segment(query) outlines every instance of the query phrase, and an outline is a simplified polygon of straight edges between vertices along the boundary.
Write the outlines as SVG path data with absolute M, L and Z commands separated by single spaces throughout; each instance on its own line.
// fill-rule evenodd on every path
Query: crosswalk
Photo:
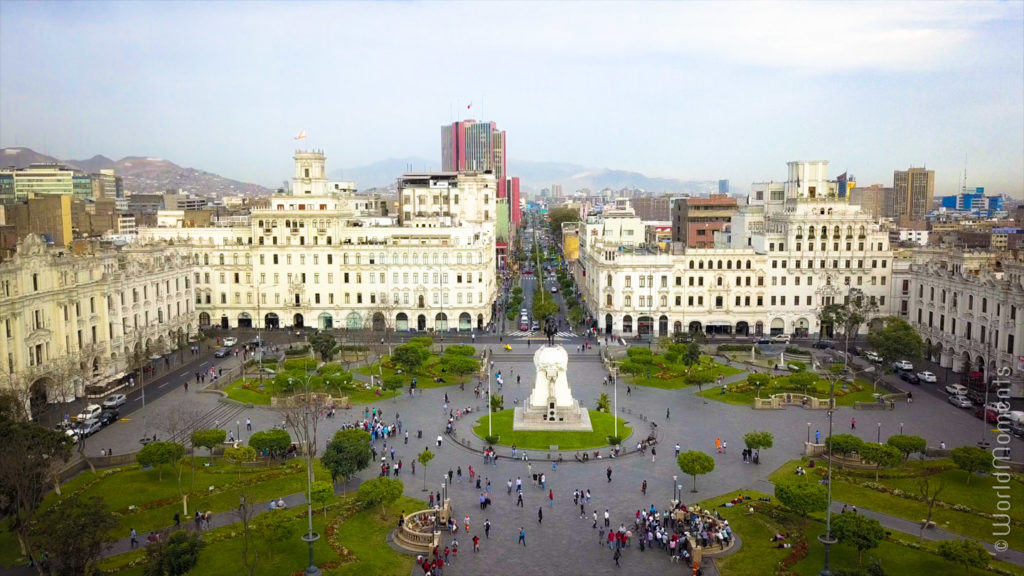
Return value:
M 529 336 L 541 338 L 545 336 L 543 332 L 539 331 L 535 332 L 527 331 L 516 331 L 508 333 L 509 336 L 518 337 L 525 337 Z M 579 336 L 571 331 L 561 331 L 556 333 L 556 337 L 569 338 L 575 338 Z

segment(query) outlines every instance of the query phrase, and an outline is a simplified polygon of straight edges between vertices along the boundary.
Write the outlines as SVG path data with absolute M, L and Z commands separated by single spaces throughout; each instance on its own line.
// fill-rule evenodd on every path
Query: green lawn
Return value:
M 441 372 L 440 361 L 440 356 L 432 354 L 417 373 L 406 373 L 398 374 L 396 369 L 390 364 L 390 356 L 384 354 L 380 361 L 359 368 L 354 370 L 362 375 L 388 378 L 396 375 L 402 379 L 403 387 L 408 388 L 415 376 L 417 380 L 417 389 L 428 389 L 449 386 L 473 380 L 476 374 L 456 375 Z M 444 378 L 445 382 L 441 383 L 434 380 L 438 377 Z M 383 368 L 380 366 L 383 361 Z
M 550 446 L 557 445 L 560 451 L 596 448 L 608 445 L 607 438 L 614 433 L 614 420 L 612 415 L 594 410 L 589 411 L 593 432 L 564 431 L 512 431 L 514 410 L 505 410 L 493 414 L 493 435 L 500 436 L 499 444 L 507 446 L 514 445 L 521 449 L 540 450 L 548 450 Z M 472 430 L 481 439 L 488 435 L 488 416 L 482 416 Z M 632 429 L 623 419 L 619 418 L 618 433 L 624 439 L 630 436 Z
M 774 505 L 766 505 L 755 500 L 766 495 L 760 493 L 747 491 L 738 491 L 699 503 L 703 507 L 717 510 L 729 523 L 742 542 L 740 549 L 731 555 L 715 561 L 723 576 L 776 576 L 776 566 L 793 551 L 776 548 L 770 540 L 776 533 L 787 531 L 780 523 L 765 512 L 777 509 Z M 750 504 L 728 508 L 718 506 L 735 498 L 740 494 L 754 498 Z M 757 512 L 753 515 L 747 515 L 746 511 L 752 504 Z
M 772 383 L 767 386 L 761 388 L 759 394 L 746 380 L 728 385 L 725 394 L 721 394 L 721 386 L 705 385 L 703 391 L 697 394 L 708 399 L 737 405 L 752 406 L 756 393 L 761 398 L 766 398 L 774 394 L 789 392 L 795 394 L 803 393 L 797 388 L 789 384 L 787 376 L 773 377 Z M 876 401 L 872 389 L 872 383 L 862 380 L 858 380 L 847 390 L 842 390 L 837 387 L 836 394 L 836 405 L 841 406 L 851 406 L 856 402 L 869 402 Z M 811 396 L 822 398 L 827 398 L 829 393 L 827 380 L 819 380 L 807 393 Z
M 713 379 L 720 375 L 727 377 L 743 372 L 742 370 L 731 366 L 716 363 L 710 356 L 701 356 L 699 363 L 691 367 L 681 364 L 668 364 L 662 355 L 654 355 L 655 363 L 649 374 L 637 375 L 623 375 L 623 379 L 630 384 L 665 389 L 678 389 L 687 386 L 687 376 L 693 373 L 702 372 L 707 374 Z
M 833 499 L 916 522 L 927 517 L 927 505 L 923 502 L 875 490 L 858 484 L 867 481 L 874 481 L 873 472 L 847 472 L 834 468 Z M 977 509 L 994 512 L 994 497 L 991 478 L 973 477 L 970 486 L 965 485 L 963 471 L 950 470 L 940 474 L 948 483 L 939 499 L 952 505 L 963 502 L 982 503 Z M 939 528 L 969 537 L 977 538 L 979 534 L 988 535 L 992 533 L 991 520 L 970 512 L 963 512 L 936 505 L 932 518 Z M 797 465 L 807 466 L 806 460 L 795 460 L 786 463 L 768 477 L 773 482 L 781 480 L 797 480 L 816 482 L 825 476 L 824 467 L 820 465 L 803 476 L 796 476 L 794 472 Z M 917 493 L 916 479 L 909 477 L 897 478 L 879 478 L 879 484 L 901 488 L 910 493 Z M 941 467 L 951 465 L 949 460 L 907 463 L 909 474 L 924 470 L 925 466 Z M 1016 526 L 1008 539 L 1011 548 L 1024 551 L 1024 536 Z M 1014 480 L 1010 499 L 1024 497 L 1024 489 L 1018 480 Z M 1023 511 L 1010 509 L 1009 514 L 1016 520 L 1021 521 Z M 986 497 L 988 505 L 984 505 Z
M 230 399 L 245 403 L 250 403 L 256 405 L 270 405 L 272 396 L 279 395 L 271 380 L 265 378 L 263 391 L 258 388 L 258 379 L 246 378 L 245 380 L 239 379 L 224 389 Z M 365 388 L 363 381 L 355 380 L 352 387 L 338 388 L 333 388 L 328 391 L 335 398 L 343 396 L 348 398 L 352 405 L 368 404 L 384 399 L 394 398 L 399 395 L 401 391 L 385 391 L 378 388 Z

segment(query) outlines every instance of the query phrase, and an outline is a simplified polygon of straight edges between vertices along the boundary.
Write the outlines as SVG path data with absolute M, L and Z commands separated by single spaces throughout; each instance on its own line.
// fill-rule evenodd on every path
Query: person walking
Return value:
M 670 419 L 670 408 L 666 408 L 666 420 Z
M 721 440 L 720 438 L 716 438 L 715 442 L 716 448 L 716 452 L 720 454 L 722 453 Z
M 517 499 L 516 506 L 519 507 L 524 507 L 523 500 L 522 492 L 520 489 L 517 494 Z
M 246 425 L 247 431 L 252 431 L 252 427 L 251 418 L 249 417 L 247 417 L 246 421 Z
M 727 454 L 727 441 L 723 441 L 722 444 L 722 452 L 723 454 Z
M 851 429 L 854 430 L 856 429 L 856 420 L 855 418 L 851 418 Z
M 520 543 L 525 547 L 526 547 L 526 543 L 525 539 L 526 535 L 525 527 L 521 527 L 521 529 L 519 535 L 518 543 Z
M 548 494 L 549 502 L 549 507 L 553 507 L 553 490 L 549 490 L 549 496 Z
M 538 524 L 541 524 L 543 519 L 543 514 L 542 507 L 539 507 L 538 510 Z
M 485 538 L 489 539 L 489 533 L 491 526 L 489 519 L 485 519 L 484 527 L 485 533 Z
M 596 510 L 594 510 L 593 513 L 593 524 L 592 528 L 597 530 L 598 526 L 598 515 Z
M 643 480 L 641 488 L 642 495 L 646 495 L 646 491 L 648 486 L 647 480 Z
M 652 459 L 652 463 L 654 463 L 656 459 L 656 448 L 652 447 L 651 449 Z
M 610 527 L 610 516 L 609 511 L 606 507 L 606 509 L 604 513 L 604 526 L 606 527 Z
M 130 549 L 134 549 L 138 546 L 137 533 L 133 527 L 130 532 Z
M 620 548 L 616 548 L 613 557 L 616 566 L 618 567 L 620 566 L 621 550 Z
M 816 430 L 815 433 L 815 444 L 820 444 L 821 442 L 821 437 L 820 430 Z
M 612 469 L 609 465 L 606 470 L 607 481 L 610 483 L 611 481 L 612 473 Z

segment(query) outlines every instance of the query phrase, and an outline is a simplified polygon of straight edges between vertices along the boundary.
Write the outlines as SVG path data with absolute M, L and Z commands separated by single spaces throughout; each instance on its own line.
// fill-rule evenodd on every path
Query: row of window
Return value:
M 951 301 L 951 308 L 956 310 L 960 297 L 960 293 L 954 291 L 950 291 Z M 973 294 L 967 294 L 967 311 L 974 311 L 975 298 Z M 988 314 L 988 298 L 983 296 L 980 300 L 981 313 Z M 940 293 L 940 304 L 945 305 L 947 301 L 947 290 L 941 288 Z M 933 304 L 936 300 L 936 289 L 934 286 L 929 288 L 929 299 Z M 1002 303 L 996 301 L 995 306 L 995 316 L 1000 318 L 1002 311 Z M 1010 321 L 1016 320 L 1016 306 L 1010 304 Z M 904 294 L 909 293 L 909 280 L 904 280 L 902 288 Z M 918 298 L 923 299 L 924 297 L 925 285 L 919 285 Z
M 386 293 L 368 293 L 366 301 L 362 292 L 354 293 L 345 292 L 341 295 L 343 304 L 374 304 L 386 302 Z M 450 305 L 450 293 L 442 294 L 434 290 L 431 294 L 433 306 Z M 313 304 L 335 304 L 335 293 L 327 293 L 323 299 L 320 293 L 313 293 Z M 392 297 L 392 304 L 410 304 L 410 294 L 406 292 L 393 292 Z M 455 304 L 473 304 L 472 292 L 456 292 L 455 297 Z M 196 294 L 196 304 L 212 304 L 210 293 Z M 239 291 L 233 294 L 233 304 L 238 305 L 242 304 L 242 295 Z M 224 305 L 228 304 L 228 293 L 219 293 L 220 304 Z M 279 306 L 282 302 L 281 293 L 273 293 L 273 303 Z M 245 295 L 246 304 L 253 304 L 253 293 L 248 291 Z M 302 303 L 300 294 L 294 294 L 292 302 L 298 306 Z M 267 305 L 267 294 L 260 293 L 260 305 Z M 417 303 L 418 307 L 425 307 L 426 299 L 421 294 Z M 478 292 L 476 304 L 483 304 L 484 297 L 483 292 Z
M 448 253 L 438 253 L 434 252 L 431 260 L 428 253 L 423 253 L 421 258 L 419 253 L 405 253 L 392 253 L 391 265 L 430 265 L 449 265 Z M 455 254 L 455 265 L 470 264 L 483 264 L 483 258 L 480 253 L 470 253 L 464 254 L 459 252 Z M 363 255 L 358 253 L 353 255 L 344 252 L 341 256 L 341 265 L 361 265 L 363 261 Z M 383 251 L 377 254 L 371 253 L 366 256 L 367 264 L 374 265 L 387 265 L 387 260 Z M 226 254 L 219 254 L 217 260 L 220 266 L 226 265 Z M 210 255 L 205 253 L 202 257 L 202 265 L 210 266 Z M 320 264 L 320 254 L 311 254 L 312 264 L 316 265 Z M 232 254 L 232 265 L 239 265 L 241 259 L 239 254 Z M 265 265 L 268 259 L 266 254 L 259 254 L 259 265 Z M 252 263 L 251 254 L 244 254 L 244 263 L 249 267 Z M 279 264 L 280 259 L 278 254 L 272 254 L 269 260 L 274 264 Z M 300 265 L 306 265 L 306 255 L 300 253 L 298 261 Z M 292 254 L 285 254 L 285 262 L 288 266 L 292 264 Z M 333 254 L 327 254 L 325 262 L 329 265 L 333 265 Z M 196 254 L 194 260 L 196 265 L 200 265 L 200 256 Z
M 978 335 L 980 344 L 985 344 L 987 336 L 991 335 L 995 337 L 990 340 L 997 348 L 1000 344 L 1000 330 L 995 328 L 992 335 L 986 326 L 980 325 Z M 964 330 L 962 335 L 968 340 L 972 340 L 974 336 L 973 325 L 972 321 L 966 321 Z M 1007 334 L 1005 349 L 1006 354 L 1014 354 L 1014 334 Z M 939 314 L 938 329 L 943 332 L 945 331 L 946 318 L 944 314 Z M 950 317 L 950 334 L 956 336 L 957 332 L 956 326 L 957 324 L 955 317 Z M 927 321 L 927 327 L 931 328 L 934 327 L 934 312 L 928 310 Z M 918 308 L 917 313 L 917 324 L 921 326 L 925 325 L 923 321 L 923 309 Z
M 735 296 L 734 307 L 750 307 L 753 301 L 755 307 L 764 307 L 764 296 L 757 296 L 752 300 L 752 296 Z M 814 297 L 810 295 L 803 296 L 795 295 L 792 299 L 792 305 L 797 306 L 803 305 L 814 306 Z M 650 308 L 654 306 L 654 296 L 637 296 L 637 309 Z M 695 306 L 704 307 L 704 295 L 687 296 L 687 306 L 691 307 Z M 787 295 L 769 297 L 769 306 L 787 306 Z M 714 308 L 719 309 L 724 308 L 725 296 L 714 296 Z M 885 305 L 885 296 L 878 297 L 870 296 L 872 304 Z M 626 308 L 632 307 L 632 299 L 631 295 L 624 295 L 622 305 Z M 659 308 L 666 308 L 668 304 L 668 297 L 663 295 L 658 298 Z M 612 294 L 607 294 L 606 299 L 606 306 L 610 308 L 614 307 Z M 676 307 L 682 306 L 682 296 L 677 295 L 673 298 Z M 820 305 L 824 306 L 831 303 L 831 297 L 822 297 Z
M 400 273 L 396 271 L 392 273 L 392 284 L 409 284 L 420 285 L 421 276 L 420 272 L 406 272 Z M 422 272 L 422 282 L 424 283 L 443 284 L 449 283 L 449 273 L 434 273 Z M 362 272 L 342 272 L 341 277 L 343 284 L 355 283 L 362 284 L 364 276 Z M 365 274 L 369 284 L 386 284 L 386 276 L 384 272 L 377 273 L 369 272 Z M 474 284 L 472 273 L 454 273 L 454 284 Z M 231 277 L 234 284 L 252 285 L 252 273 L 244 273 L 245 283 L 241 283 L 242 275 L 238 272 L 233 272 Z M 298 282 L 305 284 L 307 280 L 307 273 L 287 273 L 287 283 Z M 196 284 L 211 284 L 211 276 L 209 272 L 200 273 L 196 271 L 195 278 Z M 229 277 L 226 272 L 219 272 L 219 284 L 226 284 Z M 334 284 L 334 273 L 329 271 L 326 275 L 327 284 Z M 313 284 L 320 284 L 321 273 L 312 273 Z M 260 273 L 260 285 L 265 284 L 267 280 L 267 273 Z M 281 276 L 277 273 L 273 273 L 272 278 L 275 285 L 279 282 Z M 483 273 L 478 271 L 476 283 L 483 283 Z

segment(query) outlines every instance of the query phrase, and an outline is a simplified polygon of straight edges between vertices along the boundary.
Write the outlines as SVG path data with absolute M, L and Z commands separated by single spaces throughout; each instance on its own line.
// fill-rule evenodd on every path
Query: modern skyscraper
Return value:
M 911 168 L 906 171 L 895 171 L 893 192 L 888 212 L 901 223 L 918 222 L 925 220 L 928 211 L 932 206 L 934 191 L 934 171 L 923 168 Z
M 498 129 L 494 122 L 478 122 L 474 120 L 465 120 L 442 126 L 442 171 L 450 172 L 467 171 L 483 172 L 489 170 L 494 172 L 496 180 L 503 181 L 506 175 L 506 132 Z
M 720 179 L 718 182 L 718 194 L 728 194 L 730 188 L 728 179 Z

